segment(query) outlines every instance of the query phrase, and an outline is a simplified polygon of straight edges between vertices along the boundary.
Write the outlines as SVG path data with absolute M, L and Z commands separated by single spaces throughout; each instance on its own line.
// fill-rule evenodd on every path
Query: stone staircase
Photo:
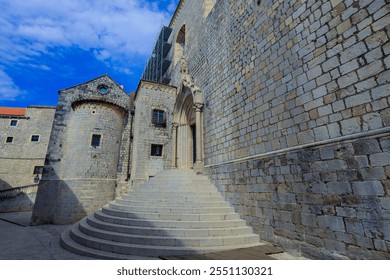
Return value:
M 142 256 L 149 257 L 186 255 L 229 250 L 262 245 L 259 239 L 233 209 L 223 198 L 216 188 L 206 176 L 198 175 L 192 170 L 165 170 L 141 186 L 134 189 L 127 194 L 106 205 L 101 209 L 75 224 L 62 234 L 61 245 L 66 249 L 75 253 L 97 258 L 112 259 L 127 259 L 133 256 Z

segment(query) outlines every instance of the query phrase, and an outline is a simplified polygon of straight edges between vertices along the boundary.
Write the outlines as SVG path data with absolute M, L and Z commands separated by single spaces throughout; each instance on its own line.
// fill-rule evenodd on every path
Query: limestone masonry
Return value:
M 62 91 L 55 114 L 42 178 L 40 182 L 32 220 L 33 224 L 48 223 L 69 224 L 77 221 L 128 191 L 141 186 L 162 171 L 170 169 L 192 169 L 209 177 L 229 203 L 261 239 L 279 244 L 286 250 L 321 259 L 390 259 L 390 58 L 390 4 L 384 0 L 223 0 L 181 1 L 168 27 L 164 27 L 155 48 L 161 44 L 161 52 L 151 58 L 136 92 L 128 95 L 107 75 Z M 8 183 L 16 186 L 30 183 L 24 175 L 32 172 L 21 168 L 14 180 L 24 181 Z M 1 160 L 2 180 L 18 170 Z M 0 131 L 2 150 L 10 128 Z
M 0 190 L 4 190 L 8 189 L 36 184 L 37 182 L 35 177 L 38 175 L 38 181 L 42 173 L 41 167 L 43 168 L 55 111 L 55 107 L 30 106 L 24 109 L 0 107 Z

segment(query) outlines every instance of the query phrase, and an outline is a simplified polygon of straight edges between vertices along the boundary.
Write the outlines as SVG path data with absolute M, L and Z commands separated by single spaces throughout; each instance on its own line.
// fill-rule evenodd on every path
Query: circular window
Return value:
M 99 93 L 102 94 L 107 94 L 109 90 L 107 86 L 105 85 L 99 85 L 98 88 Z

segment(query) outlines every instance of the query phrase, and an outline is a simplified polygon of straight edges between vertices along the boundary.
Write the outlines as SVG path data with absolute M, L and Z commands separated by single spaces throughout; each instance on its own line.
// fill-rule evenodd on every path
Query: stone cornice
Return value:
M 158 91 L 166 93 L 168 93 L 176 95 L 177 91 L 177 88 L 173 86 L 166 85 L 154 82 L 149 81 L 141 80 L 136 91 L 136 98 L 138 94 L 138 93 L 141 88 L 144 89 Z
M 175 23 L 178 16 L 179 15 L 185 1 L 186 0 L 180 0 L 180 1 L 175 11 L 174 15 L 173 15 L 169 25 L 170 28 L 173 28 L 173 26 Z

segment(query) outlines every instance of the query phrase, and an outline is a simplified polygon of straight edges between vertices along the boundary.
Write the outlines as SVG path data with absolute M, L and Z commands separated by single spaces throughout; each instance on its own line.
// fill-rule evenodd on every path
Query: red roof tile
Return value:
M 13 116 L 24 116 L 26 111 L 26 109 L 24 108 L 14 108 L 4 107 L 0 107 L 0 115 Z

